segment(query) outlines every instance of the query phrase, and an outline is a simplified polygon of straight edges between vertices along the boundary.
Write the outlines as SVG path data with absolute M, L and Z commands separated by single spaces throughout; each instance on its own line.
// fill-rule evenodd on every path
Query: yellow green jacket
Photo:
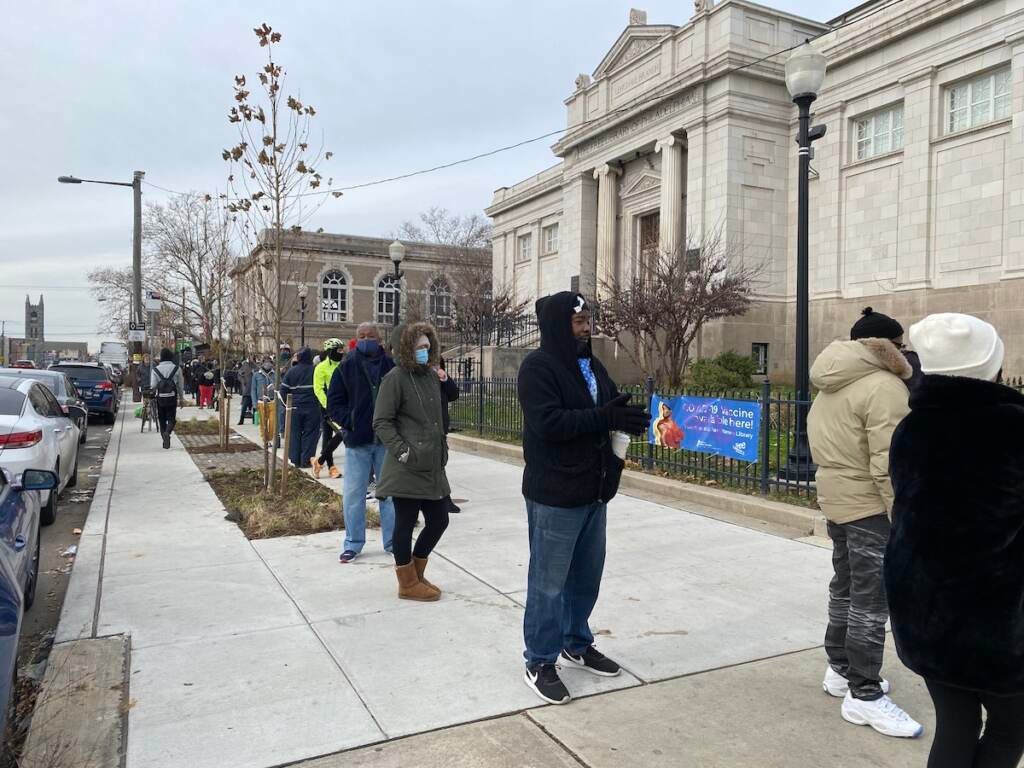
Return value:
M 327 391 L 330 385 L 331 379 L 336 368 L 340 365 L 340 361 L 333 361 L 328 357 L 317 365 L 314 370 L 313 385 L 314 392 L 323 409 L 327 409 Z

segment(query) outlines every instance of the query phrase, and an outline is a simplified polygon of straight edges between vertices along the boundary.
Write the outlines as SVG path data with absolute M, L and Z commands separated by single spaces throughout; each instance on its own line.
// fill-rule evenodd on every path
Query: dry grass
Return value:
M 263 472 L 255 470 L 243 470 L 238 472 L 213 474 L 208 480 L 228 512 L 227 519 L 235 521 L 250 540 L 342 530 L 344 526 L 340 496 L 297 471 L 292 470 L 289 479 L 288 493 L 284 499 L 274 494 L 265 494 L 263 490 Z M 379 517 L 373 504 L 368 504 L 367 523 L 368 527 L 379 527 Z
M 188 420 L 177 420 L 175 424 L 175 431 L 180 435 L 215 435 L 219 434 L 219 423 L 217 419 L 213 418 L 203 421 L 194 419 Z

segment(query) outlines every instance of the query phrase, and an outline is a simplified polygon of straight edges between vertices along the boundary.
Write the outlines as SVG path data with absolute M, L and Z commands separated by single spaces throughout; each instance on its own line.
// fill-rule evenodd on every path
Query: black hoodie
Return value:
M 288 370 L 282 378 L 281 387 L 281 396 L 286 399 L 289 393 L 293 395 L 293 407 L 320 412 L 320 405 L 313 390 L 313 379 L 314 371 L 312 350 L 306 346 L 298 351 L 298 362 Z
M 624 463 L 614 455 L 610 445 L 608 417 L 600 408 L 619 394 L 603 365 L 591 356 L 592 369 L 598 384 L 598 404 L 594 403 L 580 368 L 576 340 L 572 332 L 572 317 L 581 297 L 573 292 L 562 292 L 537 300 L 536 307 L 541 336 L 540 348 L 526 356 L 518 373 L 518 395 L 524 415 L 523 446 L 526 465 L 523 478 L 523 493 L 526 498 L 544 505 L 567 508 L 608 501 L 616 494 Z

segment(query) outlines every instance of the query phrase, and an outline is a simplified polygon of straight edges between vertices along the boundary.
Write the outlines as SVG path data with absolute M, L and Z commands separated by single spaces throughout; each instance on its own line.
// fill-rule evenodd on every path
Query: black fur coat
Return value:
M 885 562 L 885 576 L 893 632 L 900 658 L 907 667 L 924 677 L 954 686 L 1003 695 L 1024 693 L 1024 396 L 1009 387 L 967 378 L 926 375 L 910 399 L 911 412 L 894 432 L 890 455 L 890 470 L 895 496 L 892 531 Z

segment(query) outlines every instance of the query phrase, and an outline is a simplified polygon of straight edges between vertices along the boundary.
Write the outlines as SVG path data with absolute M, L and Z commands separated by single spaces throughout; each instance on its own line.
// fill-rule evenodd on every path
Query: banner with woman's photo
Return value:
M 758 461 L 761 414 L 761 403 L 752 401 L 683 396 L 667 397 L 655 394 L 651 398 L 650 409 L 652 421 L 649 431 L 649 443 L 673 449 L 685 449 L 753 462 Z

